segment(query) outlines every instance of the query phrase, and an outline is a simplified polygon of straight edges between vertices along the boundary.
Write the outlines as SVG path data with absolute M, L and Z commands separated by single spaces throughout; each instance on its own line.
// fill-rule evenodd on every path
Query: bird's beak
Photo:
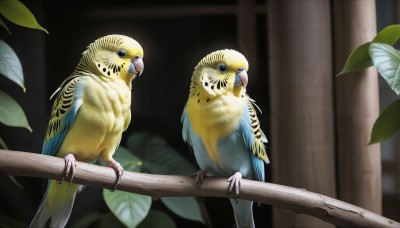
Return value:
M 131 65 L 132 63 L 132 73 L 133 73 L 138 76 L 139 76 L 143 73 L 144 69 L 144 63 L 141 57 L 136 57 L 132 60 Z M 131 72 L 131 69 L 130 70 Z
M 246 70 L 245 70 L 241 68 L 241 69 L 238 70 L 235 75 L 235 84 L 233 85 L 238 86 L 243 85 L 241 86 L 246 87 L 248 82 L 248 76 Z

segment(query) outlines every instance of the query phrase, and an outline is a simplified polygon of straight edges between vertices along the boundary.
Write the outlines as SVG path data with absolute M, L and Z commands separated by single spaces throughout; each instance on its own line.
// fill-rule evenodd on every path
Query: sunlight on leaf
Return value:
M 394 90 L 399 96 L 400 92 L 400 67 L 399 69 L 400 61 L 400 51 L 395 49 L 391 46 L 386 44 L 378 43 L 372 43 L 369 49 L 370 55 L 373 61 L 374 65 L 379 73 L 386 81 L 392 90 Z
M 184 157 L 168 144 L 166 140 L 158 135 L 144 132 L 140 132 L 131 135 L 127 141 L 127 147 L 136 155 L 143 161 L 143 166 L 147 169 L 152 173 L 157 174 L 180 175 L 190 175 L 198 170 L 186 159 Z
M 138 225 L 138 228 L 154 228 L 158 227 L 167 228 L 175 228 L 176 226 L 173 220 L 165 213 L 161 211 L 157 210 L 151 210 L 148 215 L 143 221 L 143 222 Z
M 22 68 L 22 66 L 19 59 L 14 51 L 8 44 L 1 40 L 0 41 L 0 73 L 23 88 L 23 89 L 25 93 L 24 78 Z
M 194 197 L 161 197 L 161 201 L 172 211 L 176 214 L 186 219 L 197 221 L 202 223 L 205 224 L 205 222 L 203 218 L 202 217 L 200 208 L 197 201 Z
M 22 127 L 27 129 L 31 132 L 33 131 L 32 130 L 28 122 L 24 112 L 18 103 L 10 96 L 4 92 L 0 90 L 0 122 L 6 125 L 14 127 Z
M 142 164 L 141 160 L 130 152 L 129 150 L 122 146 L 119 146 L 119 147 L 113 157 L 116 161 L 117 161 L 123 166 L 124 170 L 130 171 L 132 172 L 136 172 L 140 171 L 141 165 Z
M 400 100 L 397 100 L 391 104 L 387 107 L 385 109 L 380 115 L 374 124 L 371 135 L 371 139 L 369 143 L 370 144 L 381 142 L 389 138 L 394 135 L 394 134 L 400 130 Z
M 145 218 L 149 211 L 151 204 L 151 197 L 117 190 L 113 192 L 107 189 L 103 189 L 103 196 L 106 203 L 108 207 L 117 218 L 124 224 L 128 227 L 135 227 Z
M 3 149 L 8 150 L 8 148 L 6 144 L 2 138 L 0 136 L 0 148 Z
M 1 0 L 0 3 L 0 12 L 5 18 L 14 23 L 18 25 L 30 28 L 37 29 L 41 30 L 47 33 L 49 32 L 45 29 L 40 25 L 39 25 L 34 16 L 26 6 L 17 0 Z
M 353 50 L 353 51 L 349 56 L 343 68 L 339 74 L 337 75 L 341 75 L 346 73 L 358 71 L 363 70 L 373 65 L 373 64 L 369 55 L 369 48 L 370 42 L 364 44 Z
M 372 42 L 375 43 L 383 43 L 393 45 L 400 37 L 400 25 L 390 25 L 381 30 L 375 37 Z

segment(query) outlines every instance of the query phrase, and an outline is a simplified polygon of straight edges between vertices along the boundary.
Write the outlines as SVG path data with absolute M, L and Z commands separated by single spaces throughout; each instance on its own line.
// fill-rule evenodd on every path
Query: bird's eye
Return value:
M 126 56 L 126 51 L 124 50 L 119 50 L 118 52 L 118 56 L 121 57 L 121 58 Z
M 225 72 L 226 70 L 226 66 L 224 64 L 220 64 L 219 66 L 218 64 L 218 68 L 221 72 Z

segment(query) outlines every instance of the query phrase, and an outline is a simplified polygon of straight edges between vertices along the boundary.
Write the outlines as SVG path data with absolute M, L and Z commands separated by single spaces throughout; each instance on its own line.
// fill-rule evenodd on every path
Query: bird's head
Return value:
M 127 36 L 121 35 L 109 35 L 100 38 L 91 43 L 83 54 L 80 65 L 88 65 L 88 68 L 94 73 L 102 77 L 111 79 L 122 78 L 130 87 L 132 79 L 142 74 L 144 69 L 143 57 L 144 53 L 140 44 L 135 40 Z
M 241 96 L 248 82 L 248 77 L 247 73 L 249 65 L 245 57 L 240 52 L 230 49 L 226 49 L 213 52 L 204 57 L 197 65 L 193 74 L 192 83 L 203 88 L 208 94 L 213 96 L 230 92 L 237 96 Z

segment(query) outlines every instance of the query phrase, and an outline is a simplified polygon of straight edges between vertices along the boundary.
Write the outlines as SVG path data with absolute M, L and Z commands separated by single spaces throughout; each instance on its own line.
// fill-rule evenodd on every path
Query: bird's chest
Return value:
M 94 82 L 90 90 L 86 90 L 82 106 L 80 111 L 82 116 L 87 122 L 87 124 L 93 127 L 98 128 L 109 133 L 116 133 L 125 130 L 130 121 L 131 114 L 130 110 L 131 100 L 131 90 L 122 82 L 116 82 L 102 83 Z

